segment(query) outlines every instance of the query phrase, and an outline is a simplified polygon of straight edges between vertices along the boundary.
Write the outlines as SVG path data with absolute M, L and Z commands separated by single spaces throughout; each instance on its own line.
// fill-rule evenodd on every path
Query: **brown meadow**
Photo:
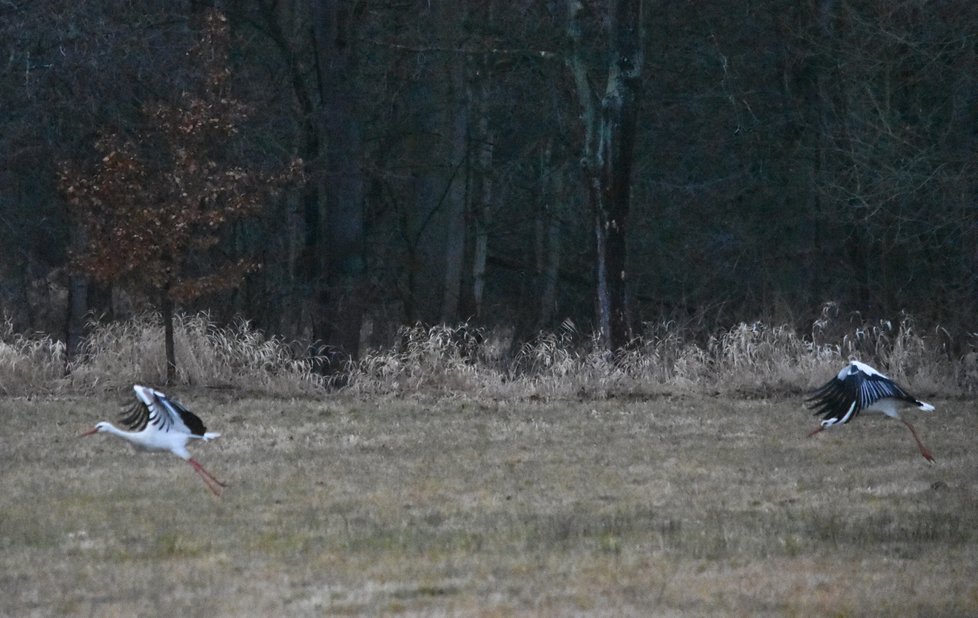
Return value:
M 115 413 L 115 401 L 104 397 L 0 399 L 4 427 L 0 484 L 0 614 L 5 615 L 522 615 L 974 615 L 978 610 L 978 479 L 975 474 L 973 401 L 936 401 L 938 412 L 919 419 L 918 427 L 939 461 L 928 466 L 901 425 L 872 416 L 809 440 L 804 435 L 815 423 L 794 399 L 736 399 L 679 393 L 633 399 L 504 401 L 463 397 L 326 397 L 315 399 L 240 398 L 196 389 L 183 396 L 223 438 L 194 449 L 198 459 L 232 484 L 221 499 L 213 498 L 179 459 L 166 455 L 141 455 L 107 436 L 76 440 L 78 431 Z
M 806 338 L 785 327 L 746 324 L 701 340 L 669 324 L 652 327 L 631 349 L 611 360 L 569 326 L 515 348 L 504 334 L 445 327 L 404 329 L 392 349 L 371 352 L 348 370 L 342 389 L 324 382 L 292 344 L 264 336 L 244 323 L 221 328 L 202 315 L 178 317 L 178 384 L 165 390 L 199 414 L 220 440 L 193 446 L 196 458 L 231 485 L 219 500 L 210 495 L 188 466 L 173 456 L 136 454 L 111 436 L 76 437 L 98 420 L 114 420 L 133 382 L 159 384 L 163 374 L 161 325 L 151 316 L 94 328 L 82 355 L 65 375 L 62 345 L 0 331 L 0 615 L 186 615 L 190 616 L 451 615 L 601 616 L 696 615 L 978 615 L 978 492 L 974 357 L 949 355 L 941 332 L 921 333 L 909 322 L 855 328 L 818 322 Z M 873 415 L 806 439 L 817 420 L 802 407 L 803 392 L 830 378 L 851 355 L 873 362 L 938 407 L 934 414 L 911 416 L 938 463 L 926 464 L 903 425 Z

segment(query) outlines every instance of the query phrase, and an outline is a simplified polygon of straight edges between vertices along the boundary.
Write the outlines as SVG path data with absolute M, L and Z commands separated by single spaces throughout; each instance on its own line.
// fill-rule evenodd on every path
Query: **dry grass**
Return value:
M 206 313 L 192 315 L 180 314 L 175 315 L 174 338 L 178 383 L 237 389 L 241 391 L 280 395 L 306 395 L 321 391 L 322 380 L 313 370 L 313 361 L 284 340 L 264 335 L 244 320 L 228 326 L 217 326 Z M 163 326 L 158 315 L 145 314 L 124 322 L 91 325 L 80 356 L 71 367 L 68 391 L 73 392 L 120 388 L 134 383 L 162 384 L 166 375 Z
M 978 374 L 973 338 L 956 344 L 941 329 L 923 332 L 908 318 L 898 323 L 840 319 L 828 306 L 809 334 L 758 322 L 702 337 L 670 324 L 650 325 L 625 353 L 611 358 L 570 323 L 514 349 L 508 334 L 463 327 L 405 328 L 396 347 L 371 352 L 343 376 L 344 389 L 330 393 L 298 346 L 256 332 L 247 323 L 218 327 L 206 315 L 180 316 L 176 327 L 179 384 L 169 390 L 201 413 L 222 440 L 196 448 L 204 465 L 233 483 L 222 500 L 213 499 L 187 465 L 169 456 L 136 456 L 108 436 L 76 441 L 79 429 L 112 416 L 133 382 L 162 382 L 162 327 L 153 316 L 93 328 L 82 357 L 64 374 L 64 346 L 46 336 L 25 337 L 0 328 L 0 615 L 563 615 L 975 615 L 978 611 L 978 486 L 973 441 L 978 421 L 971 412 Z M 809 440 L 803 437 L 816 423 L 800 406 L 800 393 L 826 380 L 851 356 L 871 362 L 939 406 L 917 424 L 939 464 L 927 466 L 902 424 L 869 417 Z
M 108 436 L 75 439 L 79 429 L 114 414 L 115 404 L 101 398 L 0 399 L 0 467 L 0 615 L 159 615 L 218 616 L 423 615 L 525 616 L 769 615 L 977 615 L 978 509 L 973 402 L 936 400 L 937 413 L 920 417 L 917 426 L 939 463 L 927 465 L 902 424 L 871 417 L 808 440 L 804 435 L 816 422 L 793 399 L 751 400 L 688 394 L 596 400 L 537 400 L 455 396 L 298 399 L 254 399 L 192 389 L 178 394 L 224 437 L 194 450 L 205 466 L 232 483 L 222 499 L 214 499 L 187 465 L 170 456 L 136 455 Z
M 697 336 L 671 323 L 647 325 L 645 332 L 620 354 L 613 356 L 600 349 L 592 336 L 581 333 L 567 321 L 558 332 L 542 333 L 510 354 L 510 341 L 501 333 L 483 331 L 466 326 L 404 327 L 397 346 L 370 352 L 343 377 L 348 391 L 363 395 L 428 393 L 437 394 L 463 393 L 496 398 L 527 397 L 542 398 L 644 396 L 678 392 L 723 393 L 735 396 L 765 396 L 803 393 L 822 384 L 851 358 L 867 361 L 922 395 L 969 396 L 978 392 L 978 355 L 975 351 L 978 334 L 963 335 L 965 354 L 956 356 L 950 351 L 951 336 L 946 331 L 920 332 L 909 317 L 896 324 L 886 321 L 841 320 L 827 307 L 806 337 L 785 325 L 772 326 L 761 322 L 743 323 L 699 341 Z
M 49 337 L 42 336 L 30 337 L 14 332 L 12 322 L 8 319 L 0 319 L 0 395 L 15 395 L 36 392 L 46 392 L 50 384 L 57 383 L 64 374 L 65 364 L 65 348 L 64 344 Z
M 763 396 L 797 394 L 820 385 L 851 357 L 870 363 L 923 396 L 972 396 L 978 393 L 978 333 L 953 336 L 939 327 L 922 333 L 911 320 L 867 322 L 859 318 L 840 319 L 829 304 L 808 334 L 802 335 L 787 326 L 745 322 L 709 336 L 685 330 L 673 323 L 649 324 L 624 352 L 613 356 L 600 349 L 591 335 L 580 332 L 569 320 L 557 332 L 543 333 L 517 347 L 506 330 L 488 331 L 468 326 L 402 327 L 397 342 L 388 348 L 368 351 L 360 361 L 333 375 L 333 385 L 316 372 L 316 360 L 306 356 L 310 346 L 267 336 L 243 321 L 228 325 L 216 325 L 207 314 L 178 315 L 174 326 L 179 385 L 219 387 L 275 396 L 314 396 L 338 389 L 361 396 L 426 394 L 430 395 L 508 398 L 542 398 L 645 396 L 679 392 L 724 393 L 734 396 Z M 95 393 L 122 388 L 134 382 L 161 384 L 164 380 L 163 329 L 158 317 L 149 313 L 124 322 L 92 325 L 79 355 L 65 372 L 64 345 L 48 336 L 25 337 L 11 331 L 9 322 L 0 325 L 0 395 Z

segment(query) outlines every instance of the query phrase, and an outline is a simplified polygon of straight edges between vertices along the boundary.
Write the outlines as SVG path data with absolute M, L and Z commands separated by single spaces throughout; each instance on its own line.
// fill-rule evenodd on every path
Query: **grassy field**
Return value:
M 0 399 L 0 615 L 181 616 L 460 615 L 489 616 L 809 615 L 978 615 L 978 421 L 972 400 L 936 401 L 936 414 L 911 416 L 938 463 L 927 465 L 902 424 L 872 416 L 808 439 L 815 422 L 794 399 L 754 400 L 677 394 L 640 399 L 501 401 L 454 398 L 239 399 L 227 392 L 189 391 L 177 394 L 223 438 L 194 448 L 198 460 L 231 485 L 220 499 L 211 495 L 189 466 L 172 456 L 136 454 L 111 436 L 74 437 L 98 420 L 116 420 L 117 402 L 92 398 Z

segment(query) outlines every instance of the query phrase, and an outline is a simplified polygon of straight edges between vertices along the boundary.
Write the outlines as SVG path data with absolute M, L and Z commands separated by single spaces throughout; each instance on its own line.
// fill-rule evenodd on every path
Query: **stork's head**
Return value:
M 101 432 L 106 432 L 110 426 L 110 423 L 106 422 L 98 422 L 93 428 L 82 433 L 79 437 L 89 436 Z

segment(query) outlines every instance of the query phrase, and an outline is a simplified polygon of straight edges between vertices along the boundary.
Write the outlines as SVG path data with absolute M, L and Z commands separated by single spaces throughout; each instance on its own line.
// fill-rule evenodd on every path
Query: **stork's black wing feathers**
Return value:
M 206 433 L 206 428 L 202 420 L 181 404 L 168 398 L 162 393 L 148 388 L 140 387 L 142 393 L 150 399 L 147 403 L 138 395 L 136 403 L 124 411 L 119 421 L 131 431 L 142 431 L 151 424 L 161 431 L 170 431 L 172 427 L 182 432 L 181 424 L 186 427 L 186 431 L 194 435 L 202 436 Z
M 161 407 L 159 398 L 155 396 L 153 401 L 148 404 L 139 399 L 120 416 L 120 422 L 131 431 L 143 431 L 150 423 L 163 431 L 168 431 L 173 422 L 167 410 Z
M 180 403 L 165 397 L 158 397 L 158 400 L 162 402 L 164 406 L 168 407 L 174 415 L 184 423 L 193 435 L 203 436 L 206 432 L 206 428 L 202 420 Z
M 813 414 L 822 416 L 827 420 L 832 419 L 841 420 L 849 413 L 853 403 L 856 399 L 857 390 L 851 382 L 834 378 L 813 393 L 805 400 L 811 403 L 809 407 L 814 410 Z M 858 413 L 858 409 L 853 412 L 853 416 Z
M 847 423 L 860 413 L 882 399 L 897 399 L 917 404 L 917 400 L 911 396 L 892 380 L 874 370 L 867 371 L 856 365 L 852 365 L 813 393 L 807 399 L 814 414 L 823 416 L 823 426 L 838 423 Z
M 141 431 L 146 428 L 149 421 L 149 410 L 141 401 L 137 400 L 135 404 L 125 410 L 120 417 L 120 423 L 124 425 L 129 431 Z

